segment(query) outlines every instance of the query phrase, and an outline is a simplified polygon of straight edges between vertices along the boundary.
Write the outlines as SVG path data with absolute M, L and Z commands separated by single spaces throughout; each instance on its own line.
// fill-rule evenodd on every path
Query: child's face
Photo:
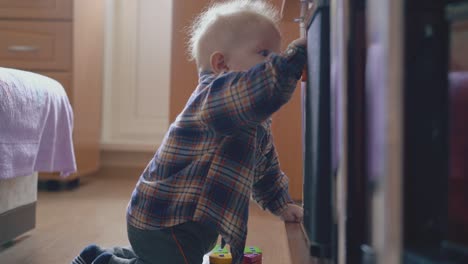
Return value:
M 260 30 L 252 37 L 248 39 L 241 45 L 234 47 L 227 55 L 226 60 L 226 64 L 230 71 L 244 71 L 248 70 L 257 64 L 266 60 L 271 53 L 279 53 L 280 49 L 281 37 L 275 26 L 268 26 Z

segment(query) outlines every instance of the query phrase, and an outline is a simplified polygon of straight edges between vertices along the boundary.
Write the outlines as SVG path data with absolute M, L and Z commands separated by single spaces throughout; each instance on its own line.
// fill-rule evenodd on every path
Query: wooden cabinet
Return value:
M 71 19 L 73 15 L 73 0 L 0 0 L 0 18 L 23 19 Z
M 8 67 L 35 70 L 71 71 L 72 66 L 72 21 L 49 22 L 37 21 L 8 21 L 0 20 L 0 34 L 1 38 L 0 45 L 0 60 L 2 65 Z
M 281 168 L 289 178 L 289 189 L 292 199 L 296 201 L 302 201 L 303 195 L 303 180 L 302 173 L 303 169 L 302 150 L 303 145 L 302 138 L 302 124 L 301 101 L 301 95 L 300 84 L 298 81 L 298 85 L 289 102 L 273 115 L 272 131 L 281 166 Z M 290 42 L 299 37 L 299 28 L 297 23 L 284 21 L 279 25 L 282 32 L 282 50 L 284 50 Z
M 39 180 L 51 180 L 68 181 L 74 180 L 81 176 L 95 172 L 99 167 L 99 153 L 101 118 L 101 99 L 103 68 L 104 10 L 105 0 L 0 0 L 0 66 L 10 68 L 32 71 L 52 78 L 60 82 L 65 89 L 72 105 L 74 113 L 74 123 L 73 138 L 78 170 L 76 174 L 64 179 L 60 178 L 57 173 L 40 173 Z

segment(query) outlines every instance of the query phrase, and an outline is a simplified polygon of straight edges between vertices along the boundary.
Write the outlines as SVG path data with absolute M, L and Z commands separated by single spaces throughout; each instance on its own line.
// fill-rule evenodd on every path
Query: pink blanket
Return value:
M 72 140 L 73 112 L 67 96 L 62 86 L 53 79 L 34 73 L 0 67 L 0 179 L 31 175 L 34 171 L 45 172 L 60 172 L 62 176 L 66 176 L 76 171 L 76 166 Z

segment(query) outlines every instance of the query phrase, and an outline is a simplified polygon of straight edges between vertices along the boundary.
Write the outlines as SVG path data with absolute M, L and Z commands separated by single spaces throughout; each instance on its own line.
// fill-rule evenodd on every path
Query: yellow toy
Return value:
M 210 254 L 209 257 L 210 264 L 231 264 L 232 262 L 232 257 L 231 252 L 230 254 L 228 250 L 225 246 L 222 250 L 221 247 L 218 245 L 217 245 Z

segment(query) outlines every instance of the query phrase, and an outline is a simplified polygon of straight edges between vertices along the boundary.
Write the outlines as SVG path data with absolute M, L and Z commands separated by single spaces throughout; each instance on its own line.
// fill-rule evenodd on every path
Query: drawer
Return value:
M 66 92 L 70 102 L 71 102 L 73 106 L 72 90 L 72 74 L 69 72 L 46 72 L 36 71 L 36 73 L 49 77 L 59 82 L 64 88 Z
M 4 67 L 8 67 L 29 70 L 58 70 L 67 71 L 71 69 L 72 49 L 72 22 L 36 22 L 14 21 L 0 21 L 0 65 Z
M 33 19 L 72 19 L 73 7 L 73 0 L 0 0 L 0 18 L 10 18 Z

